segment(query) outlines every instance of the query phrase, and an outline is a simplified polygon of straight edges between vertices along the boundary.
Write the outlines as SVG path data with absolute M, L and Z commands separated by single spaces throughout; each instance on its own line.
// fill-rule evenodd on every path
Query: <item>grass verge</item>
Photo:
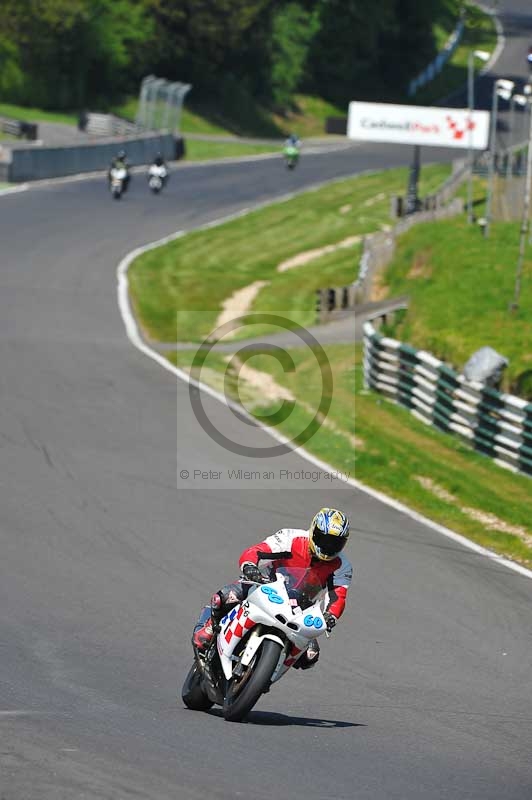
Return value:
M 294 132 L 303 139 L 307 137 L 319 137 L 325 135 L 326 121 L 328 117 L 344 117 L 346 112 L 344 107 L 340 108 L 321 98 L 309 95 L 298 94 L 295 98 L 294 106 L 285 116 L 273 115 L 275 123 L 283 133 Z
M 193 95 L 187 98 L 183 107 L 180 127 L 184 137 L 188 134 L 229 135 L 264 137 L 283 137 L 293 131 L 303 138 L 325 135 L 325 125 L 327 116 L 345 116 L 345 109 L 341 109 L 321 98 L 309 95 L 297 94 L 292 107 L 285 115 L 276 114 L 255 104 L 252 98 L 244 94 L 238 98 L 239 102 L 232 102 L 234 98 L 225 98 L 231 101 L 222 106 L 219 99 L 215 101 L 195 101 Z M 130 120 L 135 120 L 138 106 L 138 97 L 132 97 L 112 108 L 113 113 Z
M 529 249 L 524 260 L 519 309 L 512 313 L 508 307 L 513 300 L 520 234 L 520 223 L 493 223 L 488 240 L 482 236 L 477 226 L 468 224 L 464 217 L 416 226 L 400 238 L 395 257 L 385 275 L 387 295 L 409 294 L 409 308 L 402 322 L 388 332 L 395 337 L 431 352 L 460 371 L 473 352 L 483 345 L 489 345 L 507 357 L 510 362 L 503 379 L 503 389 L 521 394 L 519 385 L 526 373 L 532 374 L 532 258 Z
M 313 248 L 335 243 L 359 231 L 378 228 L 388 220 L 389 195 L 404 189 L 405 169 L 340 181 L 257 211 L 219 227 L 196 232 L 137 259 L 131 266 L 130 277 L 134 303 L 143 327 L 158 341 L 202 339 L 216 320 L 222 301 L 236 290 L 256 280 L 271 281 L 258 294 L 252 310 L 280 312 L 306 326 L 313 308 L 315 282 L 337 283 L 353 277 L 359 246 L 322 255 L 302 266 L 279 274 L 276 267 L 284 260 Z M 532 564 L 532 529 L 530 521 L 530 479 L 504 471 L 460 440 L 424 425 L 405 410 L 376 393 L 363 391 L 361 347 L 338 345 L 325 347 L 334 373 L 334 390 L 328 417 L 304 447 L 337 468 L 502 555 L 528 565 Z M 416 293 L 431 307 L 425 318 L 424 337 L 441 335 L 442 341 L 459 341 L 468 304 L 472 315 L 467 323 L 472 337 L 476 329 L 482 336 L 493 328 L 491 305 L 484 310 L 483 301 L 501 296 L 505 268 L 496 264 L 509 255 L 511 226 L 493 225 L 489 242 L 483 239 L 478 228 L 458 219 L 415 227 L 400 241 L 398 259 L 390 271 L 389 291 Z M 277 361 L 264 354 L 255 355 L 246 365 L 291 392 L 297 404 L 287 420 L 279 418 L 279 400 L 264 401 L 265 392 L 229 366 L 227 355 L 211 350 L 200 378 L 222 391 L 227 370 L 226 389 L 258 417 L 269 416 L 285 435 L 296 437 L 307 426 L 320 402 L 321 378 L 310 350 L 290 349 L 297 370 L 285 374 Z M 446 169 L 423 169 L 424 192 L 432 191 L 446 176 Z M 172 362 L 188 370 L 195 352 L 181 351 L 168 354 Z M 482 204 L 483 183 L 475 180 L 475 203 Z M 487 341 L 470 339 L 468 346 L 472 351 Z M 479 288 L 479 274 L 490 290 Z M 472 324 L 478 317 L 484 328 Z M 521 342 L 529 335 L 520 330 Z M 501 341 L 501 352 L 509 352 Z
M 39 121 L 60 123 L 72 125 L 77 125 L 78 119 L 77 115 L 73 113 L 46 111 L 42 109 L 31 107 L 26 107 L 12 104 L 0 103 L 0 115 L 31 122 L 39 122 Z
M 334 389 L 330 411 L 322 426 L 304 446 L 307 450 L 343 472 L 400 501 L 431 519 L 458 532 L 483 546 L 530 567 L 532 563 L 532 526 L 530 520 L 530 482 L 528 478 L 507 472 L 472 450 L 457 437 L 448 436 L 423 424 L 402 408 L 374 392 L 366 392 L 363 387 L 361 346 L 335 345 L 325 347 L 334 375 Z M 314 356 L 309 350 L 297 348 L 289 351 L 296 365 L 296 372 L 283 372 L 276 360 L 262 353 L 246 362 L 260 373 L 272 376 L 275 382 L 289 390 L 296 401 L 294 411 L 277 429 L 286 435 L 294 437 L 309 424 L 319 403 L 321 379 Z M 237 376 L 225 355 L 210 351 L 200 378 L 221 391 L 224 383 L 224 373 L 228 370 L 227 389 L 234 399 L 240 399 L 251 413 L 262 418 L 269 414 L 275 424 L 279 403 L 262 404 L 262 392 Z M 193 359 L 193 352 L 181 352 L 169 354 L 173 363 L 188 371 Z
M 235 292 L 259 280 L 269 282 L 258 295 L 252 307 L 255 312 L 281 312 L 300 325 L 310 325 L 315 319 L 315 289 L 331 285 L 340 285 L 353 281 L 357 276 L 359 251 L 356 245 L 334 255 L 326 254 L 292 270 L 278 272 L 277 267 L 287 259 L 315 249 L 336 245 L 348 238 L 374 231 L 389 223 L 390 195 L 403 192 L 407 179 L 407 169 L 397 169 L 334 182 L 281 203 L 276 203 L 214 228 L 193 232 L 163 247 L 147 252 L 134 261 L 129 272 L 132 302 L 143 329 L 150 338 L 161 342 L 202 341 L 215 325 L 224 301 Z M 422 169 L 421 193 L 432 192 L 449 175 L 449 167 L 436 165 Z M 280 165 L 272 165 L 272 169 L 284 169 Z
M 243 143 L 237 141 L 232 142 L 207 141 L 190 139 L 186 139 L 186 148 L 185 161 L 196 161 L 212 159 L 221 159 L 235 157 L 241 157 L 264 154 L 275 153 L 281 153 L 280 147 L 275 145 L 259 145 Z

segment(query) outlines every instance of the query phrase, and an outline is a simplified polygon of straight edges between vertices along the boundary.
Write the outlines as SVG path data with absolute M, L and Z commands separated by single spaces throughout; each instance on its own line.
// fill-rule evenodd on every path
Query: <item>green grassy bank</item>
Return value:
M 273 204 L 220 226 L 190 233 L 160 249 L 149 251 L 134 261 L 130 269 L 130 288 L 134 307 L 144 330 L 150 338 L 161 341 L 202 341 L 215 326 L 224 299 L 257 281 L 267 282 L 253 304 L 253 311 L 265 313 L 282 313 L 300 325 L 309 325 L 315 321 L 315 290 L 323 286 L 348 284 L 356 278 L 360 248 L 356 241 L 334 253 L 326 253 L 295 268 L 280 272 L 277 268 L 287 260 L 316 249 L 337 245 L 390 225 L 390 199 L 392 194 L 405 192 L 408 171 L 398 169 L 338 181 L 283 202 Z M 433 191 L 449 174 L 448 166 L 434 166 L 423 169 L 420 189 L 425 193 Z M 284 169 L 283 165 L 272 164 L 272 169 Z
M 362 346 L 333 345 L 324 347 L 332 369 L 334 382 L 330 411 L 325 421 L 304 446 L 306 450 L 352 477 L 402 502 L 431 519 L 510 559 L 532 567 L 532 526 L 530 518 L 531 483 L 529 478 L 508 472 L 473 451 L 458 438 L 446 435 L 425 425 L 400 407 L 378 394 L 363 389 Z M 235 367 L 229 364 L 230 356 L 214 352 L 210 353 L 201 372 L 201 379 L 223 392 L 225 371 L 229 374 L 225 385 L 234 399 L 243 402 L 250 412 L 264 420 L 267 416 L 283 434 L 294 438 L 311 422 L 321 394 L 321 378 L 314 355 L 308 349 L 289 349 L 296 366 L 295 372 L 284 372 L 274 358 L 263 354 L 252 357 L 246 364 L 259 372 L 272 376 L 275 382 L 291 391 L 297 404 L 286 421 L 279 422 L 280 401 L 264 405 L 260 389 L 241 378 L 237 380 Z M 189 352 L 179 352 L 170 355 L 172 362 L 186 370 L 190 368 L 195 354 Z
M 354 279 L 360 244 L 324 253 L 297 267 L 279 273 L 278 268 L 284 261 L 389 224 L 390 195 L 404 190 L 406 170 L 393 170 L 341 181 L 264 208 L 220 226 L 193 233 L 138 258 L 130 268 L 132 300 L 143 330 L 157 341 L 199 341 L 209 334 L 227 297 L 258 280 L 264 281 L 249 310 L 280 313 L 306 326 L 314 321 L 315 290 L 318 286 L 339 285 Z M 531 480 L 508 472 L 474 451 L 460 440 L 428 427 L 385 398 L 363 389 L 360 346 L 336 345 L 325 347 L 333 371 L 334 385 L 328 417 L 304 446 L 316 456 L 445 525 L 502 554 L 526 564 L 532 564 L 532 527 L 529 515 Z M 389 294 L 410 293 L 413 309 L 401 323 L 403 339 L 409 330 L 419 346 L 456 347 L 452 360 L 458 364 L 484 343 L 496 346 L 517 364 L 526 364 L 526 353 L 532 351 L 526 311 L 502 324 L 510 281 L 505 275 L 514 258 L 518 225 L 493 225 L 489 241 L 483 239 L 477 226 L 468 227 L 464 217 L 415 227 L 400 240 L 397 256 L 385 280 Z M 229 391 L 262 418 L 265 413 L 287 436 L 295 436 L 308 425 L 318 405 L 321 381 L 316 361 L 310 350 L 289 350 L 296 365 L 295 373 L 285 373 L 271 356 L 257 354 L 247 363 L 259 378 L 259 384 L 237 375 L 237 365 L 221 352 L 211 351 L 200 378 L 221 390 L 227 370 Z M 260 384 L 261 374 L 292 392 L 296 407 L 285 421 L 279 418 L 279 400 L 264 402 Z M 424 192 L 432 191 L 447 176 L 446 168 L 423 169 Z M 192 365 L 193 350 L 170 353 L 170 360 L 186 369 Z M 482 182 L 475 182 L 475 202 L 482 202 Z M 523 289 L 523 304 L 532 302 L 528 287 Z M 528 283 L 530 265 L 527 259 L 525 273 Z
M 532 374 L 532 258 L 529 251 L 524 260 L 519 308 L 514 313 L 509 309 L 514 297 L 515 277 L 519 251 L 520 223 L 494 223 L 489 239 L 483 238 L 477 225 L 469 225 L 465 217 L 417 226 L 401 237 L 395 258 L 385 276 L 386 291 L 389 296 L 408 294 L 410 298 L 409 308 L 402 322 L 388 331 L 395 337 L 431 352 L 460 371 L 473 352 L 487 343 L 510 360 L 504 376 L 503 388 L 522 394 L 527 373 Z M 532 398 L 532 380 L 529 389 Z

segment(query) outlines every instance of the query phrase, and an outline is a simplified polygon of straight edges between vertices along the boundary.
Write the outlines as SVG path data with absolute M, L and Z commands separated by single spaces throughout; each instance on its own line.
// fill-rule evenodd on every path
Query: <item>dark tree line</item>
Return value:
M 0 0 L 0 99 L 53 108 L 73 108 L 114 101 L 122 95 L 137 91 L 140 79 L 149 72 L 193 84 L 196 97 L 220 96 L 238 90 L 269 106 L 281 110 L 289 107 L 295 91 L 305 91 L 342 104 L 353 98 L 374 97 L 377 91 L 382 100 L 400 96 L 409 79 L 435 55 L 432 27 L 435 15 L 457 14 L 461 0 L 289 0 Z

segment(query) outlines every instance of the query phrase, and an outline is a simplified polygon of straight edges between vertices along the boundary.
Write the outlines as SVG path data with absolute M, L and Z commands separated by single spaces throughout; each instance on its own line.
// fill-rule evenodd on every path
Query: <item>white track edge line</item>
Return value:
M 171 235 L 134 249 L 121 260 L 117 268 L 117 286 L 118 304 L 128 337 L 135 347 L 175 376 L 230 408 L 238 414 L 245 417 L 277 441 L 284 444 L 289 444 L 291 440 L 269 427 L 259 422 L 241 406 L 211 387 L 194 379 L 185 372 L 172 364 L 162 355 L 155 351 L 144 342 L 141 336 L 129 302 L 128 283 L 127 272 L 132 261 L 143 253 L 161 246 L 185 235 L 189 231 L 178 231 Z M 396 500 L 352 478 L 348 478 L 345 483 L 396 510 L 480 555 L 484 556 L 532 580 L 532 571 L 517 563 L 509 560 L 479 545 L 450 529 L 433 521 Z M 339 472 L 331 465 L 322 461 L 304 449 L 292 447 L 293 452 L 317 467 L 331 474 Z M 267 204 L 262 204 L 194 228 L 192 232 L 217 226 L 257 209 Z M 292 195 L 288 195 L 283 199 L 289 199 Z
M 481 2 L 474 3 L 486 14 L 493 17 L 497 35 L 497 44 L 490 58 L 483 68 L 481 69 L 479 74 L 482 76 L 489 72 L 498 60 L 505 45 L 506 41 L 502 24 L 496 10 L 488 8 Z
M 17 186 L 4 189 L 0 189 L 0 198 L 3 196 L 15 194 L 22 192 L 27 191 L 30 184 L 24 183 Z

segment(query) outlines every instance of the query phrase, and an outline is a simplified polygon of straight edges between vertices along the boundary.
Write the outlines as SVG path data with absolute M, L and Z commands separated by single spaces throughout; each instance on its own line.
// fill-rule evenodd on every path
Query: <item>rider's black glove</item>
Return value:
M 326 628 L 327 632 L 331 632 L 331 631 L 335 626 L 337 622 L 337 618 L 329 611 L 324 611 L 324 617 L 326 624 Z
M 245 563 L 242 567 L 242 574 L 247 580 L 259 583 L 265 583 L 269 582 L 269 578 L 263 575 L 257 566 L 257 565 L 250 563 Z

